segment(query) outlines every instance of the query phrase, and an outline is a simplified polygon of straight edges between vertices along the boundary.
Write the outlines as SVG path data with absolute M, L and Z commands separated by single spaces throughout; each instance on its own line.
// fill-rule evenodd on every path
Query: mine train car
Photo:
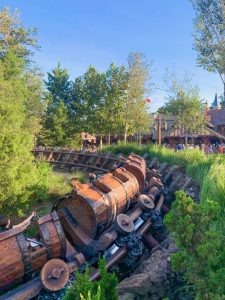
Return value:
M 146 164 L 143 158 L 132 153 L 121 167 L 116 168 L 112 173 L 106 173 L 91 183 L 83 184 L 76 180 L 73 183 L 73 189 L 71 193 L 60 199 L 55 203 L 52 213 L 39 218 L 33 215 L 27 220 L 11 229 L 0 233 L 0 288 L 1 294 L 0 299 L 30 299 L 39 293 L 42 288 L 52 291 L 56 291 L 65 286 L 70 274 L 84 265 L 95 257 L 98 258 L 100 252 L 107 258 L 107 268 L 112 265 L 113 257 L 118 254 L 121 258 L 127 251 L 131 259 L 137 256 L 137 252 L 141 255 L 142 242 L 138 236 L 145 234 L 156 218 L 156 225 L 159 220 L 160 210 L 163 204 L 163 196 L 155 201 L 156 197 L 163 185 L 159 178 L 152 177 L 146 182 Z M 37 235 L 31 239 L 26 236 L 26 229 L 31 222 L 36 227 Z M 128 242 L 133 239 L 138 244 L 135 249 L 131 249 Z M 97 270 L 91 279 L 95 280 L 99 275 Z M 145 195 L 141 194 L 145 191 Z

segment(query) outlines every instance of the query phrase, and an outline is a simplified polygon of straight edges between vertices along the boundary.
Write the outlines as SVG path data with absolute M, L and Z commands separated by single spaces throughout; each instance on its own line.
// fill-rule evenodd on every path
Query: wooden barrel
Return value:
M 0 259 L 0 292 L 8 288 L 13 284 L 19 283 L 23 280 L 25 273 L 29 271 L 31 267 L 28 251 L 28 247 L 24 236 L 20 229 L 10 229 L 10 230 L 0 233 L 0 254 L 1 252 Z
M 59 214 L 61 223 L 67 238 L 76 247 L 81 248 L 88 245 L 91 239 L 95 239 L 97 235 L 112 225 L 117 215 L 124 212 L 128 209 L 130 201 L 133 198 L 139 193 L 144 186 L 146 173 L 146 165 L 144 159 L 135 155 L 131 155 L 128 162 L 124 168 L 118 168 L 112 173 L 108 173 L 100 177 L 96 182 L 87 184 L 77 184 L 74 188 L 71 198 L 66 198 L 59 202 L 56 209 Z
M 108 173 L 102 176 L 93 184 L 81 184 L 72 192 L 72 199 L 65 199 L 58 205 L 57 210 L 60 216 L 65 218 L 65 214 L 61 214 L 60 211 L 65 208 L 69 211 L 70 216 L 74 219 L 74 232 L 75 230 L 75 223 L 79 225 L 83 232 L 91 238 L 95 238 L 97 233 L 101 232 L 112 224 L 118 214 L 124 212 L 129 206 L 130 199 L 134 197 L 139 191 L 139 185 L 137 180 L 134 175 L 122 168 L 118 168 L 112 173 Z M 61 218 L 61 222 L 66 233 L 71 235 L 71 229 L 72 225 L 66 224 Z M 78 240 L 74 238 L 74 242 Z
M 65 258 L 66 254 L 66 239 L 61 225 L 59 219 L 57 212 L 52 213 L 44 216 L 40 218 L 36 221 L 36 225 L 42 242 L 46 248 L 47 252 L 48 259 L 57 258 Z
M 64 258 L 66 255 L 66 240 L 56 212 L 43 217 L 36 221 L 36 225 L 40 235 L 43 246 L 32 248 L 23 233 L 24 229 L 19 227 L 17 228 L 13 228 L 4 232 L 0 233 L 0 291 L 4 291 L 25 280 L 31 278 L 32 274 L 39 272 L 49 258 Z

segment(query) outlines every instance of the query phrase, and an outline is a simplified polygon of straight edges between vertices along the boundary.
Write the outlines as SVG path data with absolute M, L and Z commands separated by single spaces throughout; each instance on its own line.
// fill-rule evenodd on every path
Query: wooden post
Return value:
M 157 117 L 157 121 L 158 135 L 158 144 L 160 147 L 161 143 L 161 117 L 159 113 Z

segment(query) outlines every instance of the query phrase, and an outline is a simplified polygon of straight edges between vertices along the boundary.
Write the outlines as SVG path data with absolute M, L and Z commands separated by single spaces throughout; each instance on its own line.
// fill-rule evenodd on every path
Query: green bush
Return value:
M 225 242 L 224 231 L 218 230 L 215 224 L 218 220 L 218 216 L 220 215 L 220 205 L 216 202 L 208 200 L 200 204 L 196 203 L 189 197 L 187 197 L 183 191 L 176 192 L 176 200 L 172 205 L 172 209 L 169 214 L 166 215 L 165 222 L 172 234 L 178 247 L 178 252 L 172 255 L 172 264 L 175 270 L 185 272 L 185 277 L 187 281 L 195 286 L 195 300 L 210 299 L 218 300 L 225 299 L 225 247 L 224 249 Z
M 49 195 L 48 192 L 52 182 L 51 183 L 52 170 L 51 168 L 46 162 L 42 161 L 38 161 L 35 166 L 36 168 L 36 175 L 34 180 L 34 184 L 30 187 L 30 189 L 32 193 L 32 202 L 40 202 L 45 201 L 49 199 Z
M 108 273 L 105 267 L 106 263 L 104 259 L 99 259 L 99 266 L 101 277 L 99 281 L 94 282 L 90 281 L 89 273 L 89 269 L 86 268 L 84 273 L 80 274 L 76 271 L 76 279 L 74 282 L 72 287 L 67 290 L 66 294 L 63 299 L 64 300 L 107 300 L 118 300 L 118 294 L 116 288 L 118 282 L 117 278 L 114 274 Z

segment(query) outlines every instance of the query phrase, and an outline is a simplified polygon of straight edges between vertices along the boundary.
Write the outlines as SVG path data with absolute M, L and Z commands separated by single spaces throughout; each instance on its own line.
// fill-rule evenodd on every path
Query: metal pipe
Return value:
M 162 205 L 163 205 L 164 200 L 164 196 L 165 195 L 161 194 L 158 202 L 157 203 L 156 208 L 155 206 L 155 210 L 161 210 Z
M 155 247 L 159 245 L 159 242 L 149 233 L 145 234 L 143 237 L 143 241 L 150 249 Z
M 106 264 L 106 268 L 107 270 L 111 268 L 114 264 L 123 258 L 126 254 L 128 250 L 126 245 L 124 246 L 118 250 L 115 254 L 110 257 Z M 143 226 L 142 226 L 138 232 L 141 235 L 145 234 L 148 230 L 152 224 L 151 220 L 147 220 Z M 92 281 L 96 280 L 100 278 L 100 273 L 99 269 L 93 273 L 91 274 L 90 279 Z

